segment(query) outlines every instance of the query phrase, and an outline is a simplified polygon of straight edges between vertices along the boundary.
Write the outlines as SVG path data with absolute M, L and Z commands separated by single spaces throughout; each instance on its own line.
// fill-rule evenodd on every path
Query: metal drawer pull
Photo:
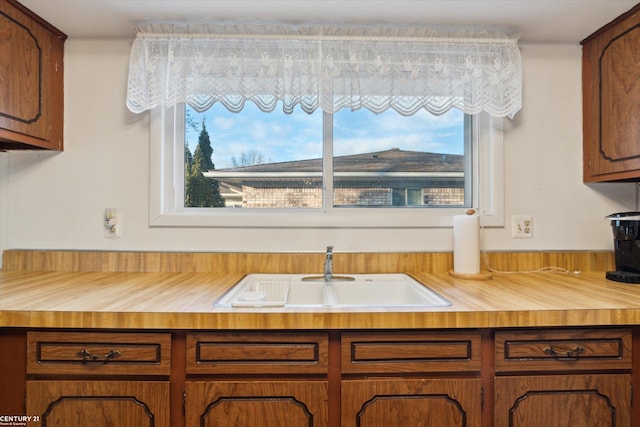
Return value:
M 84 349 L 77 354 L 81 357 L 83 361 L 99 361 L 100 359 L 104 359 L 104 362 L 108 362 L 108 361 L 119 357 L 122 354 L 117 350 L 111 350 L 106 354 L 102 356 L 90 353 L 88 350 Z
M 553 356 L 557 358 L 576 358 L 584 354 L 586 350 L 581 346 L 577 346 L 572 349 L 564 351 L 557 350 L 552 347 L 545 347 L 543 350 L 544 353 Z

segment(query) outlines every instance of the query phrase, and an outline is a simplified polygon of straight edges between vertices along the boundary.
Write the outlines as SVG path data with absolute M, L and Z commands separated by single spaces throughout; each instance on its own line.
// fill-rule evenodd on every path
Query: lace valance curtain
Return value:
M 241 111 L 246 101 L 253 101 L 262 111 L 272 111 L 280 101 L 286 113 L 298 106 L 308 113 L 318 108 L 332 113 L 344 108 L 355 110 L 365 108 L 377 113 L 392 108 L 405 116 L 424 108 L 434 114 L 441 114 L 455 107 L 470 115 L 485 111 L 496 117 L 513 117 L 522 106 L 522 78 L 521 57 L 516 38 L 500 34 L 426 30 L 422 29 L 356 28 L 316 26 L 299 27 L 274 25 L 151 24 L 139 31 L 133 43 L 130 60 L 127 97 L 127 107 L 135 114 L 159 106 L 167 107 L 183 102 L 202 112 L 218 101 L 232 111 Z

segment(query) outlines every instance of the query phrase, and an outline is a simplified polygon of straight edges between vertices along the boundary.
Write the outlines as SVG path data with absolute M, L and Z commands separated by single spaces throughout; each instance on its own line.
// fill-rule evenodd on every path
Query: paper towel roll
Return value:
M 453 217 L 453 254 L 454 272 L 462 274 L 478 274 L 480 271 L 480 246 L 479 217 L 477 214 L 457 215 Z

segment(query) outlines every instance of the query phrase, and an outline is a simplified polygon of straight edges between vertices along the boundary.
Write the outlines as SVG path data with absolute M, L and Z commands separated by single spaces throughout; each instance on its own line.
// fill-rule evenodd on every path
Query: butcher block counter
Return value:
M 420 309 L 410 308 L 220 308 L 214 302 L 249 272 L 312 273 L 319 271 L 323 262 L 322 254 L 243 255 L 239 254 L 158 254 L 7 251 L 4 258 L 4 271 L 0 272 L 0 327 L 175 329 L 339 329 L 384 328 L 480 328 L 591 325 L 640 325 L 640 286 L 609 281 L 604 278 L 604 270 L 611 267 L 611 255 L 606 253 L 515 254 L 503 255 L 495 254 L 492 261 L 500 271 L 535 270 L 553 265 L 563 267 L 567 272 L 494 272 L 490 280 L 468 280 L 453 278 L 449 275 L 450 254 L 335 254 L 335 272 L 354 273 L 405 272 L 449 300 L 451 306 Z M 598 266 L 601 271 L 589 271 Z
M 0 282 L 0 422 L 31 426 L 62 425 L 188 427 L 196 425 L 340 427 L 404 425 L 495 427 L 518 425 L 591 425 L 640 426 L 640 399 L 631 400 L 632 388 L 640 389 L 640 286 L 605 280 L 605 271 L 613 269 L 612 252 L 490 253 L 484 257 L 493 274 L 487 281 L 453 278 L 451 253 L 334 253 L 335 274 L 407 273 L 451 302 L 451 306 L 426 308 L 244 308 L 215 306 L 215 302 L 248 273 L 277 273 L 320 274 L 325 254 L 156 253 L 5 250 Z
M 242 278 L 243 274 L 205 273 L 127 273 L 105 272 L 12 272 L 0 272 L 0 326 L 11 327 L 173 329 L 332 329 L 375 328 L 479 328 L 547 326 L 640 324 L 640 286 L 612 282 L 604 279 L 604 272 L 582 272 L 578 274 L 536 273 L 494 274 L 491 280 L 456 280 L 445 273 L 411 273 L 413 277 L 450 301 L 451 306 L 420 309 L 412 308 L 234 308 L 216 307 L 213 303 Z

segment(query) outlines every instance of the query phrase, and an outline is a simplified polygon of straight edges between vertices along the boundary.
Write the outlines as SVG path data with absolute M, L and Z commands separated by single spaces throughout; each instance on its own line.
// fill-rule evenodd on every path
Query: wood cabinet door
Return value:
M 215 381 L 187 381 L 185 388 L 185 417 L 187 426 L 264 427 L 282 426 L 291 427 L 328 427 L 328 381 L 219 381 Z
M 638 82 L 640 78 L 640 49 L 640 14 L 637 7 L 633 12 L 622 16 L 615 24 L 597 33 L 583 42 L 583 127 L 584 149 L 584 178 L 585 182 L 596 181 L 611 181 L 635 178 L 640 177 L 640 145 L 637 138 L 640 133 L 640 86 Z
M 630 426 L 631 376 L 626 374 L 606 375 L 564 375 L 497 377 L 494 384 L 495 402 L 494 414 L 496 427 L 544 427 L 555 426 L 626 427 Z
M 26 412 L 31 416 L 37 416 L 41 422 L 33 425 L 62 426 L 81 426 L 104 427 L 121 426 L 152 427 L 170 427 L 169 402 L 169 382 L 125 381 L 46 381 L 35 380 L 27 382 L 27 397 Z
M 419 379 L 399 378 L 397 379 L 378 379 L 346 380 L 342 381 L 342 392 L 341 427 L 378 427 L 401 426 L 441 427 L 466 427 L 481 426 L 481 400 L 482 392 L 480 379 Z
M 61 150 L 63 145 L 63 46 L 66 35 L 54 31 L 40 19 L 21 6 L 9 1 L 2 1 L 0 5 L 0 94 L 0 146 L 4 148 L 16 148 L 35 147 Z

